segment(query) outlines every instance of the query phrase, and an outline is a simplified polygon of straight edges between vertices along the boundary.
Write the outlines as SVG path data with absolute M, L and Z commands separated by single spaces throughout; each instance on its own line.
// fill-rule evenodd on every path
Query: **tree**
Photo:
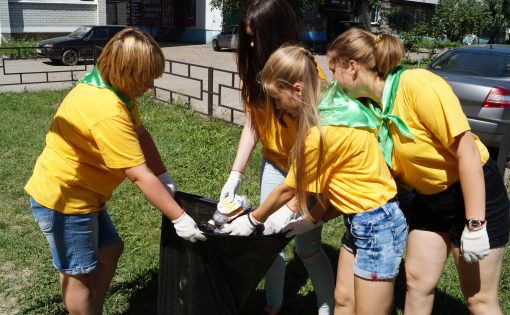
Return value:
M 435 34 L 439 35 L 444 34 L 452 41 L 461 41 L 465 34 L 471 33 L 479 35 L 488 29 L 493 25 L 493 18 L 490 13 L 488 5 L 484 2 L 480 2 L 475 0 L 439 0 L 432 19 L 432 26 Z

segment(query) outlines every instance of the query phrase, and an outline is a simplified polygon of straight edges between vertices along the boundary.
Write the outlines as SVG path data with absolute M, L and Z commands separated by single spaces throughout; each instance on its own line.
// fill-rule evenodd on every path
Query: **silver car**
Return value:
M 429 64 L 428 69 L 442 77 L 448 82 L 459 99 L 464 112 L 469 117 L 478 117 L 483 119 L 470 121 L 471 128 L 489 148 L 492 154 L 496 154 L 501 143 L 501 127 L 497 122 L 505 121 L 510 123 L 510 45 L 485 45 L 481 46 L 463 46 L 452 49 L 437 57 Z M 484 122 L 484 118 L 489 119 Z
M 213 37 L 212 42 L 212 46 L 215 51 L 218 51 L 223 48 L 232 49 L 236 49 L 237 47 L 237 25 L 233 25 L 224 30 L 219 34 Z

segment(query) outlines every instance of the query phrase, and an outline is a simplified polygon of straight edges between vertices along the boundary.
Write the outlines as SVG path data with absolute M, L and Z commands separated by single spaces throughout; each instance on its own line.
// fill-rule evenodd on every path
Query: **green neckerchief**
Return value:
M 119 98 L 125 105 L 128 111 L 133 122 L 135 122 L 131 112 L 132 106 L 131 100 L 115 88 L 110 86 L 104 82 L 99 72 L 98 68 L 94 66 L 91 72 L 85 75 L 79 82 L 84 83 L 101 88 L 107 89 L 115 93 Z
M 376 118 L 370 110 L 360 102 L 349 97 L 345 93 L 340 87 L 337 81 L 335 80 L 329 83 L 323 92 L 318 107 L 321 125 L 345 126 L 357 128 L 364 128 L 375 129 L 379 124 Z
M 414 141 L 414 139 L 409 129 L 402 119 L 396 115 L 392 114 L 391 113 L 393 109 L 395 98 L 401 74 L 404 70 L 403 66 L 399 66 L 392 69 L 387 76 L 384 87 L 382 100 L 383 110 L 382 110 L 371 101 L 369 101 L 369 105 L 373 112 L 380 120 L 380 124 L 378 137 L 378 141 L 385 161 L 391 169 L 392 165 L 392 156 L 393 144 L 392 137 L 389 131 L 389 126 L 390 122 L 396 126 L 400 134 Z

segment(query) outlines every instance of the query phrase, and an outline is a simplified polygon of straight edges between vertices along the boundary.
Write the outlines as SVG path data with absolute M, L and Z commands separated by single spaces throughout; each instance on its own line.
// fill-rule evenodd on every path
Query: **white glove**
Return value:
M 464 259 L 468 263 L 476 263 L 484 258 L 489 255 L 490 249 L 489 240 L 485 224 L 482 228 L 474 231 L 471 231 L 465 226 L 461 237 L 461 253 Z
M 314 229 L 322 225 L 324 221 L 320 220 L 315 223 L 302 217 L 299 217 L 299 218 L 292 220 L 289 221 L 283 229 L 283 232 L 286 232 L 286 237 L 288 238 L 305 233 Z
M 262 224 L 255 219 L 250 212 L 246 215 L 241 216 L 233 221 L 229 224 L 224 224 L 221 230 L 225 233 L 230 233 L 231 235 L 248 236 L 254 231 L 257 226 Z
M 169 172 L 165 172 L 157 176 L 160 181 L 169 193 L 173 196 L 174 196 L 176 191 L 177 191 L 177 186 L 176 182 L 172 179 L 168 173 Z
M 205 241 L 206 237 L 204 236 L 202 231 L 199 230 L 197 226 L 195 221 L 185 212 L 177 219 L 172 221 L 175 229 L 178 236 L 186 240 L 193 242 L 197 240 Z
M 237 171 L 231 171 L 231 172 L 228 178 L 221 191 L 220 197 L 219 200 L 222 200 L 226 198 L 228 202 L 233 202 L 236 192 L 241 182 L 241 173 Z
M 263 234 L 268 235 L 275 234 L 281 232 L 282 230 L 290 220 L 294 213 L 286 204 L 279 209 L 271 215 L 268 218 L 264 223 L 264 229 Z

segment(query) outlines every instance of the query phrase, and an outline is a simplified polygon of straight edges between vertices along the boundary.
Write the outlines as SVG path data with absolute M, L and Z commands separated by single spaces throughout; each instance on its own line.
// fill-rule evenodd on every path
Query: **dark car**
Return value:
M 212 46 L 215 51 L 218 51 L 223 48 L 232 49 L 236 49 L 237 47 L 237 25 L 232 25 L 217 35 L 213 37 L 212 42 Z
M 52 62 L 61 62 L 66 65 L 75 65 L 79 59 L 97 57 L 102 49 L 112 37 L 126 26 L 118 25 L 83 25 L 68 35 L 61 37 L 53 38 L 41 41 L 37 45 L 36 51 L 39 57 L 49 58 Z
M 487 118 L 499 122 L 503 121 L 510 122 L 510 45 L 471 45 L 454 48 L 437 57 L 429 64 L 428 69 L 442 77 L 448 82 L 459 99 L 463 110 L 466 115 L 473 117 Z M 496 131 L 498 124 L 480 120 L 470 121 L 471 128 L 489 148 L 494 154 L 501 144 L 501 132 Z

